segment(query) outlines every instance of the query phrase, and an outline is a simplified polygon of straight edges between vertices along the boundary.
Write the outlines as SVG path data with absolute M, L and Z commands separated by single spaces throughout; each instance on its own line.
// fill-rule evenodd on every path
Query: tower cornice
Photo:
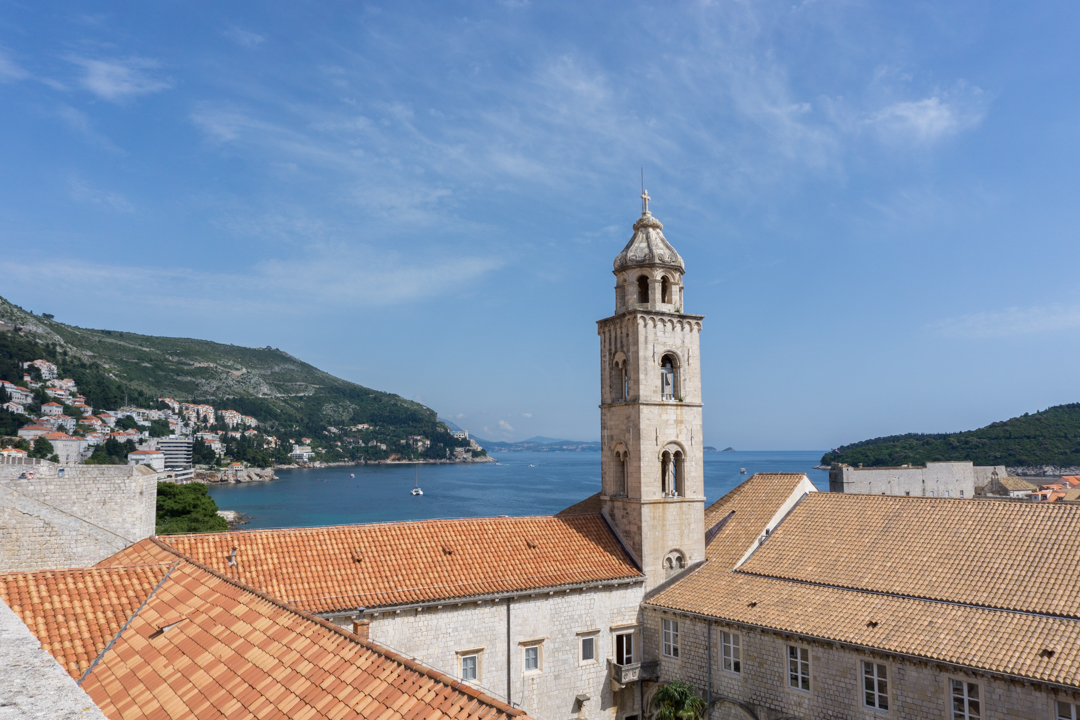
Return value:
M 705 315 L 696 315 L 684 313 L 675 313 L 671 312 L 639 309 L 633 309 L 607 317 L 595 322 L 599 325 L 618 318 L 623 318 L 634 316 L 663 318 L 677 320 L 704 321 Z

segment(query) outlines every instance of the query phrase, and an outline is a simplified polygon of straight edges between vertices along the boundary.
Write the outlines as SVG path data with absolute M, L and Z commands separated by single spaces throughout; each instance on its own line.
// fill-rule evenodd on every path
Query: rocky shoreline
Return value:
M 279 479 L 274 473 L 273 469 L 246 468 L 242 470 L 222 470 L 218 471 L 202 470 L 195 470 L 193 480 L 197 482 L 209 484 L 223 483 L 230 484 L 256 482 L 262 482 Z

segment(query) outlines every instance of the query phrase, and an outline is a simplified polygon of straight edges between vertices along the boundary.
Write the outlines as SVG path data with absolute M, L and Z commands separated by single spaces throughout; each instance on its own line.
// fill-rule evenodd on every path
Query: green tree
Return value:
M 154 438 L 161 437 L 168 437 L 171 433 L 171 429 L 167 420 L 163 419 L 156 419 L 151 421 L 149 431 L 149 435 Z
M 156 529 L 158 535 L 205 532 L 225 532 L 228 528 L 226 521 L 216 514 L 218 508 L 213 498 L 209 496 L 207 486 L 200 483 L 192 483 L 184 485 L 162 482 L 158 482 Z
M 47 459 L 55 454 L 55 450 L 51 442 L 39 435 L 35 440 L 32 448 L 28 455 L 31 458 L 36 458 Z
M 653 705 L 657 712 L 657 720 L 699 720 L 703 717 L 706 710 L 706 702 L 699 697 L 695 686 L 681 681 L 674 681 L 659 689 L 653 697 Z

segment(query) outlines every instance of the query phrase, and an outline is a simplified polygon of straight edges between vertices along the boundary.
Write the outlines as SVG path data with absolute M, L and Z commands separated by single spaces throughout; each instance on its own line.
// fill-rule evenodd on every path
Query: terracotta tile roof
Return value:
M 710 545 L 707 562 L 646 601 L 652 606 L 710 616 L 734 622 L 1024 677 L 1080 687 L 1080 572 L 1071 549 L 1080 544 L 1080 506 L 1010 501 L 812 493 L 804 497 L 742 566 L 732 571 L 730 557 L 740 552 L 718 555 Z M 725 508 L 737 509 L 728 526 L 738 518 L 738 494 L 710 508 L 714 518 Z M 736 535 L 725 526 L 714 542 Z M 749 530 L 743 538 L 756 543 L 756 533 Z
M 822 584 L 1007 609 L 1080 617 L 1080 569 L 1074 552 L 1062 549 L 1080 547 L 1080 506 L 1008 501 L 813 493 L 803 500 L 739 570 L 743 572 Z
M 636 579 L 642 576 L 598 514 L 567 517 L 548 516 L 439 520 L 344 526 L 164 536 L 156 539 L 179 553 L 311 612 L 329 612 L 443 600 L 620 579 Z M 236 565 L 228 564 L 235 546 Z
M 556 513 L 555 517 L 568 517 L 578 515 L 600 514 L 602 508 L 600 496 L 602 494 L 598 492 Z
M 179 556 L 166 546 L 148 538 L 133 544 L 95 565 L 95 567 L 119 567 L 172 562 L 177 560 Z
M 705 523 L 707 543 L 706 556 L 710 561 L 731 569 L 742 557 L 771 519 L 804 479 L 805 475 L 800 473 L 757 473 L 729 492 L 705 510 Z
M 1034 491 L 1038 488 L 1033 484 L 1019 477 L 1011 476 L 1007 476 L 998 480 L 1007 490 L 1014 491 Z
M 105 570 L 87 569 L 8 574 L 0 576 L 0 596 L 23 620 L 43 645 L 73 677 L 78 678 L 162 579 L 170 566 L 160 565 Z
M 81 682 L 82 687 L 109 719 L 147 718 L 317 718 L 368 717 L 389 720 L 423 718 L 451 718 L 500 720 L 524 713 L 454 679 L 275 600 L 189 561 L 140 568 L 112 568 L 55 572 L 63 586 L 81 584 L 88 577 L 124 577 L 136 571 L 162 573 L 163 580 L 143 590 L 133 611 L 107 593 L 98 598 L 103 610 L 122 618 L 127 624 Z M 40 639 L 55 627 L 67 628 L 65 608 L 51 596 L 44 596 L 31 606 L 16 610 Z M 24 580 L 31 586 L 42 585 L 34 573 Z
M 1080 621 L 853 591 L 748 575 L 707 564 L 665 592 L 647 601 L 649 605 L 700 614 L 737 623 L 850 644 L 855 646 L 927 658 L 958 665 L 1078 687 L 1080 683 Z M 1049 658 L 1043 650 L 1053 651 Z

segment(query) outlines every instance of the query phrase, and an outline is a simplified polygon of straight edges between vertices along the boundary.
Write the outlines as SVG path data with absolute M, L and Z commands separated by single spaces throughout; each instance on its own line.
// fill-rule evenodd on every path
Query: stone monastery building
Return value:
M 699 337 L 704 317 L 684 312 L 684 261 L 666 239 L 645 201 L 632 238 L 615 260 L 615 313 L 600 321 L 602 482 L 598 493 L 553 516 L 443 520 L 144 538 L 84 569 L 32 569 L 0 575 L 0 596 L 27 628 L 0 623 L 0 653 L 28 631 L 65 671 L 72 704 L 85 693 L 107 718 L 409 718 L 529 716 L 546 720 L 647 720 L 656 716 L 652 695 L 668 681 L 694 683 L 714 720 L 875 718 L 1078 720 L 1080 709 L 1080 505 L 818 492 L 804 474 L 757 474 L 707 508 L 704 495 Z

